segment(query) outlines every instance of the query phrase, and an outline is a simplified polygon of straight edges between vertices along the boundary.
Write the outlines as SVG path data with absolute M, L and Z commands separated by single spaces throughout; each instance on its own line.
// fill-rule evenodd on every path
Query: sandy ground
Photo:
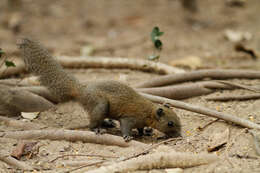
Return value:
M 174 60 L 183 59 L 189 56 L 196 56 L 199 62 L 188 62 L 184 69 L 191 70 L 212 68 L 241 69 L 259 69 L 260 61 L 251 59 L 250 55 L 241 52 L 237 52 L 233 49 L 235 44 L 224 37 L 227 29 L 234 31 L 249 32 L 253 37 L 249 40 L 243 42 L 247 47 L 260 53 L 260 23 L 259 18 L 260 4 L 259 0 L 248 0 L 244 7 L 231 7 L 227 5 L 225 0 L 213 1 L 202 0 L 198 2 L 199 12 L 194 14 L 182 8 L 180 2 L 176 0 L 133 0 L 129 1 L 117 0 L 101 0 L 97 1 L 85 0 L 64 1 L 58 0 L 47 0 L 43 1 L 23 0 L 21 11 L 15 12 L 8 8 L 7 0 L 1 0 L 0 5 L 0 47 L 10 53 L 15 52 L 16 48 L 15 41 L 20 36 L 29 36 L 40 40 L 54 55 L 61 55 L 80 56 L 84 48 L 94 48 L 93 56 L 123 57 L 145 59 L 154 52 L 149 36 L 153 26 L 159 26 L 161 30 L 165 32 L 161 39 L 163 43 L 163 49 L 160 54 L 159 61 L 169 64 Z M 206 152 L 212 137 L 229 129 L 229 139 L 227 144 L 215 153 L 220 156 L 221 161 L 213 164 L 184 169 L 185 173 L 196 172 L 260 172 L 260 159 L 255 153 L 252 136 L 242 128 L 222 121 L 217 121 L 200 131 L 196 128 L 205 125 L 215 119 L 209 117 L 181 110 L 175 110 L 180 118 L 183 126 L 183 139 L 170 142 L 166 145 L 177 151 L 197 153 Z M 21 159 L 29 164 L 37 165 L 43 170 L 39 172 L 56 172 L 74 169 L 66 163 L 70 161 L 84 161 L 88 163 L 99 161 L 99 158 L 78 156 L 61 158 L 53 163 L 47 162 L 59 156 L 65 154 L 99 154 L 111 156 L 127 157 L 139 149 L 117 147 L 77 142 L 38 140 L 39 153 L 31 158 L 25 156 Z M 72 102 L 57 104 L 57 110 L 44 111 L 33 122 L 41 123 L 52 127 L 65 127 L 72 124 L 88 123 L 87 115 L 79 105 Z M 256 122 L 260 122 L 260 100 L 219 102 L 207 101 L 202 96 L 184 100 L 189 103 L 199 105 L 235 115 Z M 72 69 L 71 72 L 82 81 L 101 79 L 108 79 L 119 80 L 132 85 L 144 80 L 147 80 L 159 75 L 128 70 L 82 69 Z M 140 137 L 136 139 L 147 144 L 159 142 L 156 138 L 158 132 L 153 136 Z M 0 145 L 0 149 L 11 152 L 18 141 L 14 140 Z M 227 93 L 238 95 L 250 92 L 243 90 L 235 90 L 233 91 L 217 91 L 210 95 L 219 95 Z M 260 80 L 232 80 L 240 83 L 252 85 L 260 85 Z M 0 172 L 19 172 L 12 169 L 0 161 Z M 73 171 L 79 173 L 96 167 L 92 166 Z M 13 130 L 13 128 L 0 125 L 0 131 Z M 120 135 L 118 128 L 107 131 L 112 134 Z M 152 172 L 165 172 L 165 170 L 153 170 Z

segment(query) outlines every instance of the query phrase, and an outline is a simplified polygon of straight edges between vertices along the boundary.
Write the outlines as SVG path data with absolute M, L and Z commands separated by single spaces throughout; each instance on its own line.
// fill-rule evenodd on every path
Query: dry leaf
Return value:
M 37 118 L 39 114 L 39 112 L 23 112 L 22 111 L 21 116 L 26 119 L 32 120 Z

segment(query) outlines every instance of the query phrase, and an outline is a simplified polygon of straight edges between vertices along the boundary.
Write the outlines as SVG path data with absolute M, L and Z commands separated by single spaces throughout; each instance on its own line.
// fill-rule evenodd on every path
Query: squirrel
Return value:
M 80 103 L 89 116 L 90 122 L 88 126 L 91 129 L 98 129 L 104 120 L 106 118 L 118 120 L 120 123 L 120 129 L 125 141 L 128 141 L 132 139 L 132 129 L 137 128 L 139 132 L 145 127 L 152 127 L 162 132 L 167 136 L 176 137 L 181 135 L 181 125 L 180 120 L 174 111 L 170 108 L 168 104 L 163 105 L 159 105 L 145 98 L 139 94 L 132 88 L 120 82 L 103 80 L 90 82 L 83 85 L 73 76 L 66 72 L 62 67 L 40 43 L 31 39 L 25 38 L 20 38 L 17 42 L 18 49 L 21 51 L 21 56 L 25 64 L 27 70 L 35 75 L 39 76 L 40 84 L 48 88 L 51 93 L 61 102 L 72 100 L 74 100 Z

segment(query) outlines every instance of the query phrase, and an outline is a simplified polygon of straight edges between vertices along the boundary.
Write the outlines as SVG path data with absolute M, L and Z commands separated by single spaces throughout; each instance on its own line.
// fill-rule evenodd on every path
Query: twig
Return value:
M 214 96 L 206 97 L 205 99 L 209 101 L 226 101 L 235 100 L 239 101 L 240 99 L 240 101 L 245 100 L 255 99 L 259 99 L 260 98 L 260 94 L 256 93 L 255 94 L 239 95 L 228 95 L 218 96 Z
M 93 166 L 104 163 L 106 161 L 100 161 L 98 162 L 86 164 L 76 168 L 69 170 L 70 171 L 66 171 L 63 173 L 68 173 L 81 169 L 89 166 Z
M 94 132 L 86 131 L 66 130 L 60 129 L 56 129 L 52 130 L 34 130 L 20 131 L 16 131 L 0 132 L 0 137 L 19 139 L 41 139 L 58 140 L 77 141 L 81 141 L 85 142 L 92 143 L 107 145 L 114 145 L 124 147 L 135 146 L 142 147 L 146 147 L 147 145 L 143 143 L 136 141 L 133 140 L 129 142 L 125 142 L 122 137 L 120 137 L 112 135 L 107 134 L 97 135 Z
M 153 144 L 146 149 L 140 152 L 134 154 L 126 158 L 125 158 L 122 160 L 120 161 L 125 161 L 139 156 L 145 154 L 149 153 L 148 152 L 162 144 L 172 141 L 180 139 L 178 138 L 171 138 L 160 142 L 156 144 Z
M 178 74 L 172 74 L 159 77 L 135 85 L 135 87 L 140 88 L 145 88 L 162 86 L 179 83 L 204 79 L 206 78 L 219 79 L 226 79 L 237 78 L 242 79 L 240 78 L 251 79 L 260 79 L 260 73 L 259 71 L 243 70 L 234 70 L 216 69 L 213 69 L 209 70 L 201 70 L 189 72 Z
M 249 130 L 250 133 L 253 137 L 254 142 L 255 150 L 258 156 L 260 156 L 260 151 L 259 142 L 259 138 L 256 133 L 252 130 Z
M 74 156 L 72 157 L 78 156 L 93 157 L 100 157 L 104 159 L 105 158 L 117 158 L 119 157 L 111 156 L 100 155 L 90 154 L 67 154 L 59 156 L 54 159 L 48 162 L 50 162 L 51 163 L 59 159 L 60 158 L 68 157 L 69 156 Z
M 197 129 L 201 131 L 202 131 L 207 127 L 212 124 L 220 120 L 218 119 L 220 118 L 217 118 L 209 122 L 205 125 L 201 127 L 200 125 Z
M 2 153 L 0 153 L 0 161 L 4 162 L 5 163 L 18 169 L 27 170 L 33 170 L 33 168 L 32 167 L 28 165 L 23 162 L 19 161 L 12 157 L 8 155 L 6 155 Z
M 233 168 L 235 167 L 235 164 L 234 163 L 230 161 L 228 154 L 228 150 L 230 145 L 230 128 L 228 128 L 228 138 L 226 147 L 225 152 L 225 157 L 226 159 Z
M 243 127 L 251 128 L 260 129 L 260 125 L 259 125 L 248 120 L 239 118 L 229 114 L 223 113 L 213 110 L 197 106 L 186 103 L 180 101 L 169 99 L 163 97 L 150 95 L 149 94 L 141 93 L 141 95 L 152 101 L 162 103 L 168 103 L 170 104 L 174 107 L 190 111 L 206 115 L 217 118 L 222 119 L 226 121 L 234 123 Z
M 218 156 L 211 154 L 201 154 L 183 153 L 172 151 L 168 151 L 170 152 L 156 152 L 152 154 L 142 156 L 125 161 L 118 162 L 107 166 L 103 166 L 97 169 L 92 170 L 85 172 L 88 173 L 123 173 L 138 170 L 164 169 L 165 168 L 184 168 L 197 166 L 211 163 L 218 160 Z
M 14 119 L 1 116 L 0 117 L 0 123 L 1 121 L 5 123 L 6 126 L 9 126 L 17 128 L 23 128 L 21 129 L 26 130 L 41 129 L 46 128 L 46 126 L 30 122 L 26 122 L 17 120 Z

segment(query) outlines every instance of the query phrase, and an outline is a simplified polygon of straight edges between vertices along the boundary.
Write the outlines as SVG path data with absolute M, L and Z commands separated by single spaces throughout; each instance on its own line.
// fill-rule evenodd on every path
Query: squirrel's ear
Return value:
M 158 121 L 160 120 L 160 119 L 164 114 L 164 112 L 162 108 L 158 108 L 156 111 L 156 116 L 155 116 Z

